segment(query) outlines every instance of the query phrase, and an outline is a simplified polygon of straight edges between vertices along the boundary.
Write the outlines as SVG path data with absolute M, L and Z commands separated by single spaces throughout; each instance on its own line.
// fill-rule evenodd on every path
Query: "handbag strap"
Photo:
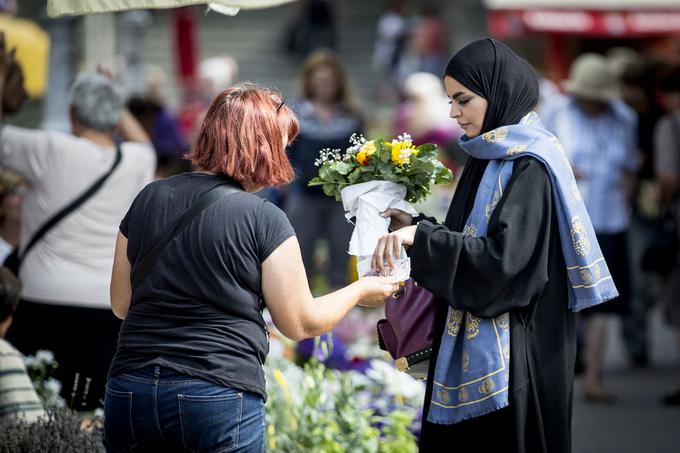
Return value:
M 116 146 L 116 153 L 113 164 L 107 172 L 100 177 L 82 194 L 54 215 L 46 222 L 42 226 L 32 237 L 22 253 L 18 256 L 19 265 L 28 253 L 45 234 L 67 216 L 73 212 L 96 193 L 97 193 L 114 171 L 119 165 L 122 159 L 122 153 L 119 143 Z
M 150 271 L 166 246 L 173 238 L 196 218 L 199 213 L 215 202 L 223 198 L 229 194 L 240 191 L 230 183 L 223 183 L 210 189 L 198 198 L 196 202 L 171 226 L 149 252 L 143 257 L 138 262 L 134 267 L 132 278 L 132 293 L 134 294 Z

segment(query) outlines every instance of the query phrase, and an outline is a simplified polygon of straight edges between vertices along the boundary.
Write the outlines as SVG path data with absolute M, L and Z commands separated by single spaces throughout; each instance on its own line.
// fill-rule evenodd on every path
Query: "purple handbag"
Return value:
M 408 279 L 405 284 L 403 293 L 396 297 L 388 297 L 385 309 L 385 319 L 381 319 L 377 324 L 378 338 L 381 349 L 388 351 L 395 361 L 397 368 L 417 379 L 425 379 L 428 372 L 433 340 L 433 321 L 435 309 L 434 299 L 431 293 L 416 284 L 412 279 Z

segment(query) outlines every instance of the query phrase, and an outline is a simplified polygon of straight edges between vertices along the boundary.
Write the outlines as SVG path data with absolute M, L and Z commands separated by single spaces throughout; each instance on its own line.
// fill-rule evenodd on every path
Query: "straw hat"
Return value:
M 592 53 L 584 53 L 577 58 L 571 66 L 569 78 L 563 84 L 565 92 L 580 97 L 591 100 L 606 102 L 613 100 L 619 97 L 619 90 L 616 76 L 603 56 Z

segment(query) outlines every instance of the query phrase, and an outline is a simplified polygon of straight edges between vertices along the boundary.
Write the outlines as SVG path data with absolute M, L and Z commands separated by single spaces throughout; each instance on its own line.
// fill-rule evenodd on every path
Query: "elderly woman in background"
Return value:
M 23 284 L 22 299 L 8 336 L 11 342 L 26 355 L 41 349 L 52 349 L 59 366 L 56 377 L 62 382 L 62 393 L 76 409 L 88 410 L 101 406 L 107 371 L 114 353 L 120 323 L 111 313 L 109 307 L 109 286 L 118 224 L 138 192 L 152 179 L 155 169 L 155 154 L 143 129 L 124 108 L 124 97 L 108 77 L 90 74 L 79 77 L 73 85 L 70 117 L 73 134 L 27 129 L 6 125 L 0 130 L 0 165 L 21 174 L 27 184 L 23 207 L 20 252 L 22 259 L 18 273 Z M 26 253 L 27 246 L 37 232 L 58 212 L 83 195 L 108 173 L 106 180 L 87 200 L 59 221 Z M 0 35 L 0 98 L 4 98 L 9 71 L 14 62 L 13 52 L 5 52 L 4 35 Z M 122 139 L 122 144 L 113 140 L 116 129 Z

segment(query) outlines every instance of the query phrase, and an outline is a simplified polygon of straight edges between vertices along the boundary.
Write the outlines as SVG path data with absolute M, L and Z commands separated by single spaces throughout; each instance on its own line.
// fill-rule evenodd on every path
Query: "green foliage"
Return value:
M 103 422 L 99 420 L 87 423 L 87 428 L 83 429 L 83 416 L 64 408 L 49 410 L 46 418 L 42 418 L 33 423 L 29 423 L 9 418 L 0 419 L 0 453 L 19 453 L 52 452 L 74 453 L 87 452 L 104 452 L 102 440 L 103 429 L 102 428 Z
M 372 398 L 365 385 L 353 378 L 351 373 L 327 369 L 318 359 L 312 359 L 301 368 L 282 360 L 268 364 L 268 397 L 266 412 L 268 429 L 267 448 L 270 452 L 291 453 L 311 451 L 322 453 L 415 453 L 417 449 L 416 440 L 409 428 L 413 423 L 414 413 L 397 410 L 381 415 L 371 408 Z
M 453 179 L 453 173 L 439 161 L 437 147 L 433 144 L 424 144 L 417 147 L 412 146 L 410 137 L 403 135 L 398 140 L 386 141 L 381 138 L 369 141 L 355 135 L 351 140 L 352 145 L 341 155 L 339 150 L 322 150 L 316 164 L 319 168 L 319 175 L 309 182 L 308 186 L 321 186 L 327 196 L 334 196 L 336 200 L 341 201 L 341 191 L 345 186 L 376 180 L 384 180 L 403 185 L 407 188 L 406 201 L 415 203 L 424 199 L 431 194 L 431 185 L 450 183 Z

